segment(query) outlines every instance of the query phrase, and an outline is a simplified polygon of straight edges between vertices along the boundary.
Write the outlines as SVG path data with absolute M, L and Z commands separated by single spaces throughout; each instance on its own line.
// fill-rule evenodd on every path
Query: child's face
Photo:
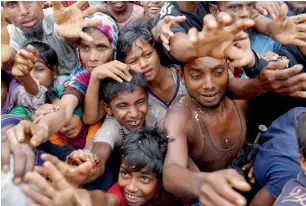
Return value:
M 140 73 L 144 73 L 145 76 L 148 81 L 151 81 L 155 79 L 160 69 L 160 58 L 155 48 L 146 41 L 145 41 L 141 39 L 137 39 L 133 44 L 130 51 L 128 53 L 125 60 L 127 65 L 133 70 Z
M 148 168 L 143 168 L 139 171 L 133 172 L 128 172 L 126 165 L 122 162 L 120 169 L 118 181 L 118 183 L 120 187 L 123 192 L 127 202 L 127 205 L 132 206 L 139 206 L 144 204 L 150 200 L 154 198 L 158 191 L 160 185 L 155 173 L 151 172 Z
M 47 88 L 51 87 L 53 80 L 55 76 L 55 68 L 54 71 L 50 68 L 45 65 L 42 60 L 39 60 L 35 62 L 34 67 L 31 72 L 31 76 L 39 81 L 40 85 L 41 85 Z
M 130 130 L 134 130 L 140 128 L 144 125 L 146 115 L 148 108 L 148 97 L 147 93 L 144 88 L 140 87 L 136 87 L 136 89 L 132 92 L 121 92 L 115 97 L 110 101 L 110 107 L 107 107 L 107 111 L 116 118 L 117 121 L 126 128 Z
M 79 49 L 80 51 L 80 56 L 82 60 L 86 65 L 86 69 L 91 73 L 95 67 L 106 63 L 112 60 L 113 50 L 111 45 L 107 38 L 102 32 L 95 29 L 92 29 L 87 32 L 93 39 L 93 41 L 91 42 L 86 41 L 82 39 L 80 43 Z
M 3 82 L 1 82 L 1 107 L 3 107 L 6 101 L 7 95 L 7 87 L 5 83 Z

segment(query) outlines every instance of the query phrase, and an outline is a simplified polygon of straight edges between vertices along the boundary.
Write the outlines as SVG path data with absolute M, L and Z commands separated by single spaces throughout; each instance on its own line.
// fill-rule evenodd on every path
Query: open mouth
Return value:
M 125 193 L 125 195 L 127 202 L 134 204 L 135 204 L 141 201 L 143 197 L 139 196 L 131 195 L 127 193 Z
M 152 73 L 153 69 L 148 70 L 150 71 L 144 72 L 145 77 L 148 77 L 152 75 Z
M 137 126 L 141 123 L 141 119 L 137 119 L 139 120 L 131 121 L 127 121 L 128 125 L 133 127 Z
M 201 94 L 202 97 L 207 101 L 213 101 L 217 95 L 218 93 L 217 91 L 216 93 L 212 93 L 208 94 L 209 93 L 205 94 Z
M 148 8 L 153 12 L 157 12 L 162 8 L 160 7 L 154 7 L 156 6 Z

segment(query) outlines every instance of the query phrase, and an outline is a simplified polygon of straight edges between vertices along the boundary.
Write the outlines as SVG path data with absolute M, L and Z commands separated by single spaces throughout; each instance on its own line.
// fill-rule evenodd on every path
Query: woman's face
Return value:
M 133 44 L 125 59 L 125 61 L 129 68 L 135 71 L 140 73 L 144 73 L 145 76 L 148 81 L 151 81 L 155 79 L 159 71 L 161 66 L 160 63 L 160 58 L 155 48 L 150 44 L 146 41 L 141 39 L 137 39 Z
M 39 59 L 35 62 L 34 67 L 31 71 L 31 76 L 39 81 L 40 85 L 41 85 L 47 88 L 51 87 L 56 74 L 56 68 L 52 69 L 53 68 L 50 68 L 43 63 L 43 60 Z
M 97 29 L 91 29 L 87 31 L 86 31 L 93 39 L 93 41 L 89 42 L 82 39 L 79 46 L 80 53 L 80 57 L 85 65 L 86 69 L 91 73 L 95 67 L 106 63 L 112 60 L 113 56 L 113 50 L 111 45 L 109 41 L 105 35 L 100 31 Z

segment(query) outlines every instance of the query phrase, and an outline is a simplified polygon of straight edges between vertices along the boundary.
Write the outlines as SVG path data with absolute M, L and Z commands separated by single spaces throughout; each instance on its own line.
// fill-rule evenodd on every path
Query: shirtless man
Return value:
M 244 142 L 246 134 L 246 128 L 244 116 L 246 109 L 246 101 L 233 101 L 226 96 L 226 92 L 229 79 L 229 70 L 225 59 L 218 60 L 210 57 L 202 57 L 184 65 L 183 76 L 183 81 L 186 85 L 188 93 L 179 96 L 169 109 L 164 124 L 164 128 L 167 132 L 168 137 L 175 140 L 168 144 L 168 148 L 164 166 L 164 174 L 163 178 L 165 189 L 170 192 L 180 197 L 191 197 L 199 199 L 200 203 L 204 205 L 246 205 L 245 199 L 231 188 L 243 191 L 250 189 L 249 185 L 244 181 L 242 177 L 232 170 L 225 170 L 232 161 L 237 155 Z M 192 172 L 187 169 L 188 159 L 188 155 L 192 158 L 202 172 Z M 222 171 L 214 172 L 218 170 Z

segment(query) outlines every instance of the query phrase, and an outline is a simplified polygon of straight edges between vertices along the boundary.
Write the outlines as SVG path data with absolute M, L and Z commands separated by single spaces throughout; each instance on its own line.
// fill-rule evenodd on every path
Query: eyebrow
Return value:
M 199 72 L 201 70 L 198 68 L 191 68 L 191 71 L 194 71 Z
M 220 64 L 212 68 L 213 70 L 218 69 L 224 69 L 225 68 L 224 65 Z

